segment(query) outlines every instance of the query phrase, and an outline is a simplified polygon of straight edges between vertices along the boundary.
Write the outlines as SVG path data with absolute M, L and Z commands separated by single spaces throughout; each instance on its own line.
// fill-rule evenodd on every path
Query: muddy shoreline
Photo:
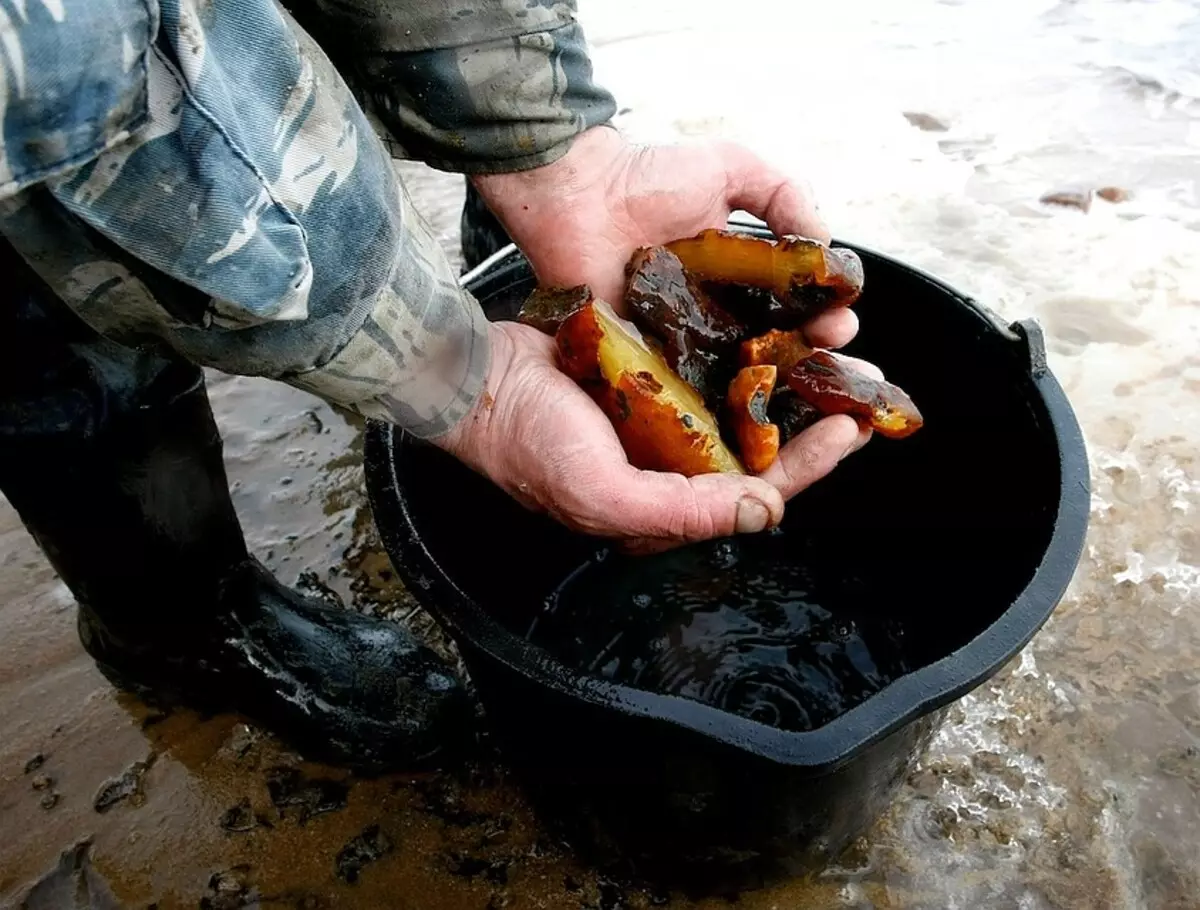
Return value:
M 1071 588 L 1049 623 L 1009 667 L 956 705 L 889 813 L 830 869 L 739 894 L 735 903 L 750 910 L 976 910 L 1194 910 L 1200 906 L 1200 365 L 1200 102 L 1187 95 L 1191 70 L 1167 66 L 1200 21 L 1192 0 L 1151 6 L 1090 0 L 1070 4 L 931 2 L 905 6 L 864 0 L 851 19 L 831 9 L 762 0 L 759 21 L 666 1 L 632 27 L 630 13 L 616 1 L 589 9 L 598 73 L 630 110 L 621 123 L 637 138 L 739 137 L 812 180 L 835 233 L 925 268 L 1010 318 L 1036 317 L 1046 329 L 1051 366 L 1077 410 L 1091 454 L 1093 503 L 1087 548 Z M 6 503 L 0 506 L 0 907 L 277 908 L 393 907 L 420 910 L 727 908 L 731 898 L 666 894 L 629 879 L 621 867 L 592 868 L 543 825 L 485 741 L 474 763 L 451 772 L 357 780 L 336 769 L 305 763 L 235 717 L 159 711 L 111 690 L 78 645 L 74 604 Z M 210 386 L 235 499 L 252 551 L 286 582 L 411 625 L 446 652 L 436 628 L 399 584 L 375 538 L 363 491 L 360 427 L 308 395 L 267 382 L 212 375 Z M 754 46 L 761 84 L 795 90 L 797 73 L 837 73 L 838 92 L 801 92 L 789 118 L 716 66 L 732 42 Z M 410 192 L 455 260 L 462 179 L 403 165 Z M 1090 198 L 1087 209 L 1039 204 L 1043 194 L 1076 184 L 1129 187 L 1129 199 Z M 1113 75 L 1144 57 L 1164 70 L 1157 82 Z M 798 65 L 796 35 L 810 36 Z

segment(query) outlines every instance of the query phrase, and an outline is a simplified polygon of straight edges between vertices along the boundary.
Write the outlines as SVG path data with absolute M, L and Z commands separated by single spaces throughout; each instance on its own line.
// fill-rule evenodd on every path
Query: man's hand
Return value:
M 684 543 L 739 533 L 753 533 L 775 525 L 782 519 L 785 500 L 830 472 L 840 459 L 866 442 L 853 419 L 841 416 L 824 419 L 791 442 L 772 467 L 760 477 L 716 473 L 686 479 L 683 475 L 635 470 L 629 463 L 611 423 L 596 404 L 557 367 L 554 340 L 532 328 L 508 321 L 491 325 L 491 364 L 486 393 L 454 431 L 433 441 L 531 509 L 547 513 L 573 530 L 621 540 L 629 550 L 648 552 Z
M 564 158 L 544 167 L 524 172 L 474 177 L 476 188 L 531 263 L 541 284 L 567 286 L 586 284 L 621 313 L 626 264 L 635 249 L 692 236 L 707 228 L 724 228 L 732 211 L 742 209 L 764 220 L 776 235 L 792 233 L 828 242 L 829 234 L 817 212 L 810 192 L 739 145 L 726 142 L 642 147 L 630 144 L 614 129 L 599 126 L 580 135 Z M 851 341 L 857 330 L 857 318 L 851 309 L 840 308 L 815 319 L 805 330 L 812 344 L 837 348 Z
M 826 417 L 787 444 L 774 464 L 760 476 L 717 474 L 694 477 L 638 470 L 630 465 L 611 423 L 596 404 L 558 368 L 552 338 L 516 323 L 494 323 L 491 328 L 492 360 L 486 396 L 455 430 L 436 442 L 529 507 L 547 513 L 574 530 L 623 540 L 627 548 L 644 552 L 736 533 L 752 533 L 779 524 L 786 500 L 829 473 L 840 460 L 866 443 L 871 434 L 847 416 Z M 794 233 L 828 242 L 828 235 L 808 192 L 741 147 L 727 143 L 643 148 L 628 144 L 615 130 L 602 127 L 583 133 L 564 157 L 548 166 L 520 173 L 473 178 L 482 196 L 529 259 L 541 285 L 587 285 L 621 312 L 627 261 L 635 249 L 726 226 L 729 213 L 741 208 L 763 219 L 776 234 Z M 854 312 L 844 308 L 821 315 L 805 328 L 810 342 L 820 347 L 840 347 L 853 338 L 858 326 Z M 861 369 L 879 376 L 873 365 L 859 363 Z

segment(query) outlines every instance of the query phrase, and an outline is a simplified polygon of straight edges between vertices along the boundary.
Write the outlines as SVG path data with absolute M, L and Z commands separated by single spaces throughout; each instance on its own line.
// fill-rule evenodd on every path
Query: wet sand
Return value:
M 1093 513 L 1088 546 L 1071 590 L 1047 626 L 1011 666 L 956 706 L 890 813 L 828 871 L 742 894 L 737 903 L 752 910 L 819 908 L 1177 910 L 1200 907 L 1200 469 L 1200 246 L 1194 181 L 1200 145 L 1195 108 L 1149 88 L 1102 82 L 1113 98 L 1087 108 L 1066 94 L 1074 76 L 1042 46 L 986 62 L 975 89 L 922 83 L 932 48 L 950 75 L 972 48 L 954 29 L 954 4 L 929 4 L 928 20 L 895 24 L 883 4 L 870 21 L 890 57 L 868 63 L 868 41 L 821 19 L 812 65 L 829 64 L 831 41 L 854 41 L 865 73 L 837 99 L 814 98 L 813 124 L 842 104 L 863 104 L 852 138 L 805 139 L 800 124 L 769 126 L 713 78 L 655 100 L 639 83 L 719 42 L 702 19 L 672 38 L 672 3 L 632 35 L 615 14 L 594 12 L 598 65 L 633 111 L 623 119 L 642 136 L 736 135 L 804 161 L 836 233 L 911 260 L 986 300 L 1009 319 L 1034 314 L 1047 328 L 1053 367 L 1077 407 L 1092 457 Z M 498 760 L 488 757 L 455 772 L 357 781 L 337 770 L 305 763 L 231 716 L 162 715 L 109 688 L 77 644 L 73 602 L 6 504 L 0 505 L 0 907 L 151 907 L 591 908 L 727 906 L 726 899 L 664 895 L 583 864 L 539 824 Z M 363 491 L 359 428 L 308 395 L 265 382 L 214 376 L 210 387 L 237 504 L 252 550 L 286 581 L 332 592 L 347 606 L 413 623 L 436 641 L 436 631 L 395 580 L 375 541 Z M 452 254 L 456 245 L 460 180 L 404 166 L 413 193 Z M 1133 186 L 1131 203 L 1094 202 L 1089 213 L 1038 206 L 1038 197 L 1074 178 Z M 1051 64 L 999 77 L 1040 52 Z M 1004 13 L 1014 34 L 1025 4 Z M 764 79 L 784 72 L 764 54 Z M 969 91 L 1010 100 L 989 107 Z M 1019 131 L 1009 118 L 1028 101 Z

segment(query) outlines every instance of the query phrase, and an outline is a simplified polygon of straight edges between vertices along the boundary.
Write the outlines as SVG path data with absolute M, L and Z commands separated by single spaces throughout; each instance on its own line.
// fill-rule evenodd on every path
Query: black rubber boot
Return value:
M 472 715 L 463 689 L 448 667 L 400 626 L 303 598 L 285 587 L 249 556 L 227 487 L 220 439 L 198 368 L 120 347 L 98 336 L 58 304 L 6 247 L 0 254 L 6 289 L 0 308 L 0 336 L 8 349 L 0 360 L 0 487 L 79 603 L 79 631 L 85 648 L 112 682 L 150 697 L 172 700 L 211 711 L 232 710 L 245 714 L 310 757 L 371 772 L 416 767 L 466 741 Z
M 471 183 L 467 180 L 465 201 L 460 219 L 461 248 L 464 264 L 464 271 L 468 271 L 512 242 L 508 234 Z

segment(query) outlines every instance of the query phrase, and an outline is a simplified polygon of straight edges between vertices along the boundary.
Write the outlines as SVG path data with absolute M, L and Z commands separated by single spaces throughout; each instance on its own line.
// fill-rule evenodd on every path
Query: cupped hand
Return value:
M 621 312 L 626 264 L 636 248 L 666 243 L 711 228 L 725 228 L 732 211 L 743 210 L 762 219 L 776 235 L 796 234 L 828 243 L 829 232 L 820 218 L 809 187 L 790 178 L 741 145 L 725 142 L 647 146 L 632 144 L 611 127 L 595 127 L 577 137 L 567 154 L 552 164 L 529 171 L 473 178 L 482 197 L 532 264 L 540 284 L 551 286 L 589 285 L 595 294 Z M 835 348 L 847 344 L 857 332 L 857 318 L 851 309 L 841 308 L 824 314 L 805 327 L 809 341 L 816 346 Z
M 450 433 L 433 442 L 491 480 L 530 509 L 546 513 L 573 530 L 620 541 L 627 550 L 647 552 L 695 541 L 764 530 L 780 523 L 786 500 L 829 473 L 839 460 L 862 445 L 866 438 L 849 416 L 825 418 L 792 441 L 763 476 L 711 474 L 688 478 L 683 475 L 639 470 L 630 465 L 609 419 L 582 389 L 558 369 L 553 339 L 531 328 L 510 321 L 491 324 L 491 366 L 486 390 L 470 414 Z
M 871 434 L 845 415 L 825 418 L 789 442 L 761 476 L 714 474 L 694 477 L 638 470 L 630 465 L 611 423 L 591 398 L 557 368 L 553 339 L 525 326 L 497 322 L 491 327 L 493 358 L 487 397 L 457 429 L 438 443 L 531 508 L 547 513 L 574 530 L 621 540 L 627 549 L 650 551 L 736 533 L 752 533 L 780 523 L 786 501 L 831 472 L 842 458 L 866 444 Z M 726 226 L 730 213 L 742 209 L 762 219 L 775 234 L 797 234 L 825 242 L 830 238 L 806 186 L 790 179 L 741 146 L 727 142 L 646 147 L 630 144 L 614 129 L 599 126 L 579 136 L 568 153 L 553 164 L 525 172 L 473 178 L 477 189 L 532 264 L 539 283 L 547 287 L 586 284 L 621 313 L 626 264 L 634 250 Z M 804 328 L 810 344 L 839 348 L 854 338 L 859 324 L 853 310 L 842 308 L 823 314 Z M 858 367 L 878 377 L 878 369 L 859 361 Z

